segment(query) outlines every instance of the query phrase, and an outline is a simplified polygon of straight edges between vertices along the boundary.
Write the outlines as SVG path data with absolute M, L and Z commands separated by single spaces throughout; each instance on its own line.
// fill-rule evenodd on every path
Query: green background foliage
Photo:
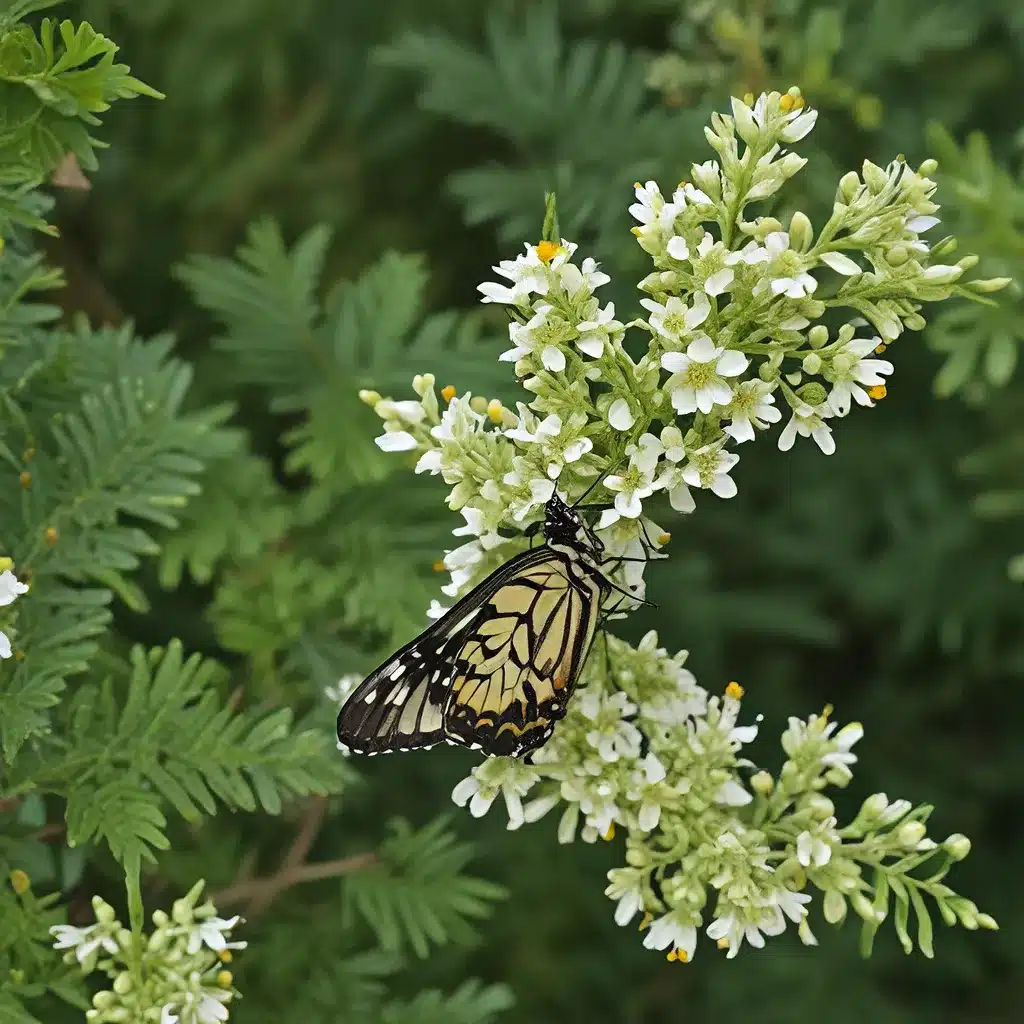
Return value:
M 1024 386 L 1017 364 L 1023 309 L 1017 284 L 990 306 L 951 302 L 924 334 L 900 340 L 888 399 L 839 423 L 836 455 L 761 444 L 742 461 L 737 499 L 704 501 L 689 519 L 659 508 L 673 556 L 648 573 L 653 609 L 616 628 L 632 639 L 654 626 L 711 690 L 741 680 L 769 751 L 786 718 L 834 703 L 837 718 L 866 724 L 850 806 L 873 790 L 936 804 L 933 832 L 965 831 L 976 844 L 955 883 L 1003 926 L 995 935 L 939 931 L 936 962 L 906 956 L 884 928 L 870 962 L 857 959 L 855 934 L 815 926 L 822 947 L 805 950 L 792 933 L 728 962 L 705 943 L 693 965 L 670 965 L 613 922 L 603 872 L 622 861 L 619 843 L 558 847 L 549 820 L 508 834 L 497 819 L 447 818 L 450 789 L 475 760 L 458 750 L 345 763 L 333 750 L 333 707 L 321 692 L 344 672 L 362 671 L 421 626 L 452 525 L 441 486 L 373 446 L 376 419 L 355 397 L 362 386 L 403 397 L 413 372 L 511 402 L 518 396 L 496 356 L 503 316 L 475 305 L 475 284 L 540 230 L 544 190 L 557 189 L 563 231 L 626 283 L 644 263 L 625 214 L 633 179 L 655 177 L 668 187 L 707 153 L 700 126 L 733 93 L 798 85 L 823 115 L 802 151 L 811 161 L 775 215 L 799 208 L 821 223 L 839 174 L 870 159 L 938 157 L 944 224 L 982 257 L 981 272 L 1024 280 L 1023 104 L 1024 16 L 1017 0 L 579 0 L 573 3 L 415 0 L 83 0 L 60 5 L 21 1 L 0 16 L 0 207 L 7 243 L 0 266 L 0 542 L 34 583 L 18 604 L 16 646 L 29 656 L 0 665 L 0 863 L 29 871 L 36 893 L 61 890 L 72 922 L 86 922 L 92 892 L 123 903 L 122 861 L 151 911 L 205 877 L 227 911 L 247 914 L 250 950 L 236 960 L 237 1021 L 671 1024 L 749 1016 L 766 1023 L 1018 1020 L 1024 892 L 1019 885 L 1024 653 Z M 58 911 L 0 889 L 1 1019 L 79 1020 L 83 988 L 39 941 Z M 156 100 L 90 31 L 64 34 L 64 65 L 38 42 L 40 11 L 114 38 Z M 93 188 L 31 190 L 71 149 Z M 629 315 L 638 296 L 613 280 L 609 296 Z M 92 133 L 110 145 L 94 171 Z M 52 223 L 60 238 L 30 233 Z

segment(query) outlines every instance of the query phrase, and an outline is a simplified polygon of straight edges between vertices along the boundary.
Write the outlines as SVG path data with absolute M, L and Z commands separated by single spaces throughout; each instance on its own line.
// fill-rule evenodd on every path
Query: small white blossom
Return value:
M 660 950 L 671 949 L 676 952 L 678 959 L 686 962 L 692 959 L 696 948 L 697 930 L 695 925 L 681 920 L 676 912 L 672 912 L 656 919 L 651 923 L 644 938 L 643 944 L 646 948 Z
M 835 443 L 831 429 L 823 420 L 832 414 L 832 410 L 825 404 L 813 407 L 801 401 L 793 410 L 791 419 L 781 433 L 778 440 L 778 448 L 785 452 L 792 448 L 797 435 L 812 438 L 824 454 L 829 455 L 835 452 Z
M 187 950 L 188 954 L 194 954 L 204 945 L 217 952 L 228 948 L 228 942 L 224 934 L 235 927 L 240 920 L 238 916 L 228 919 L 223 919 L 215 916 L 197 921 L 188 939 Z M 238 944 L 233 944 L 231 948 L 239 948 Z M 241 943 L 242 948 L 247 944 Z
M 882 341 L 877 337 L 853 339 L 842 346 L 833 358 L 830 367 L 825 372 L 826 378 L 833 382 L 834 386 L 829 396 L 829 405 L 838 416 L 844 416 L 849 412 L 852 400 L 863 406 L 872 406 L 873 402 L 865 388 L 885 384 L 884 376 L 892 373 L 894 369 L 892 362 L 883 359 L 867 358 Z
M 804 867 L 824 867 L 832 857 L 832 846 L 817 835 L 813 835 L 809 830 L 805 830 L 798 835 L 796 847 L 799 863 Z
M 0 607 L 9 605 L 16 600 L 18 596 L 29 591 L 28 585 L 21 582 L 9 568 L 0 573 Z
M 637 706 L 630 702 L 626 694 L 620 691 L 610 696 L 603 696 L 595 690 L 586 692 L 578 698 L 578 709 L 583 716 L 594 724 L 586 735 L 587 742 L 596 749 L 600 757 L 606 762 L 614 762 L 623 757 L 635 757 L 639 751 L 642 737 L 638 729 L 627 717 L 636 714 Z
M 736 442 L 741 443 L 755 439 L 755 429 L 764 430 L 770 424 L 780 420 L 782 414 L 775 406 L 770 384 L 755 379 L 740 383 L 733 393 L 732 400 L 724 413 L 730 417 L 730 422 L 721 429 Z
M 664 386 L 670 391 L 672 404 L 678 413 L 711 412 L 715 405 L 727 405 L 732 401 L 733 390 L 726 378 L 736 377 L 747 368 L 747 359 L 742 353 L 717 346 L 705 335 L 700 335 L 689 344 L 685 353 L 667 352 L 662 355 L 661 366 L 672 374 Z
M 719 497 L 726 498 L 736 496 L 737 486 L 729 475 L 730 471 L 739 462 L 739 456 L 734 453 L 725 451 L 719 444 L 711 444 L 704 447 L 691 454 L 688 462 L 682 473 L 683 479 L 689 486 L 709 489 Z
M 699 292 L 694 294 L 692 304 L 688 305 L 679 297 L 671 296 L 662 304 L 650 299 L 642 299 L 640 304 L 650 311 L 649 322 L 652 329 L 659 335 L 673 343 L 681 343 L 683 338 L 690 334 L 706 320 L 710 312 L 710 302 L 705 294 Z
M 457 784 L 452 793 L 452 799 L 459 807 L 469 805 L 470 813 L 475 817 L 481 817 L 486 813 L 499 793 L 503 796 L 508 816 L 508 830 L 518 829 L 526 821 L 522 798 L 539 779 L 538 771 L 514 758 L 491 758 L 476 767 L 470 775 Z
M 91 954 L 101 949 L 112 956 L 120 951 L 115 938 L 99 923 L 85 927 L 78 927 L 67 925 L 54 925 L 50 930 L 55 939 L 54 948 L 58 950 L 73 949 L 77 960 L 80 964 L 85 962 Z
M 414 450 L 419 446 L 415 437 L 407 431 L 400 429 L 393 429 L 389 426 L 384 434 L 375 438 L 375 442 L 382 451 L 391 452 Z

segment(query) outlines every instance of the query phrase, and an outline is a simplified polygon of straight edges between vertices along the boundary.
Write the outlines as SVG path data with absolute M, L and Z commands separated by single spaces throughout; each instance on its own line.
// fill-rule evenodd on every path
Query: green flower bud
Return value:
M 808 334 L 808 340 L 812 348 L 819 349 L 827 343 L 829 338 L 828 328 L 821 324 L 817 324 L 811 328 Z
M 123 971 L 116 976 L 113 985 L 113 991 L 117 994 L 122 996 L 128 994 L 133 989 L 133 981 L 129 972 Z
M 826 400 L 827 396 L 826 389 L 820 383 L 814 382 L 810 382 L 797 390 L 797 395 L 805 402 L 813 407 L 820 405 Z
M 104 990 L 95 993 L 92 999 L 92 1003 L 96 1009 L 101 1011 L 110 1009 L 115 1005 L 117 1001 L 113 992 L 108 990 Z
M 999 278 L 982 279 L 969 282 L 964 286 L 977 293 L 989 293 L 999 291 L 1006 287 L 1012 282 L 1012 278 L 1004 277 L 998 277 Z
M 769 772 L 761 770 L 754 774 L 749 780 L 751 788 L 758 794 L 762 796 L 769 796 L 774 787 L 774 780 Z
M 834 925 L 842 923 L 847 914 L 847 901 L 840 892 L 833 890 L 828 890 L 825 895 L 823 903 L 823 913 L 827 922 Z
M 808 217 L 798 210 L 793 215 L 790 222 L 789 233 L 792 246 L 800 251 L 805 252 L 809 249 L 813 241 L 814 234 L 812 224 Z
M 956 264 L 964 271 L 971 269 L 979 263 L 980 257 L 976 254 L 971 253 L 961 258 Z
M 918 169 L 918 174 L 924 177 L 931 177 L 938 169 L 938 162 L 933 158 L 926 158 L 920 165 Z
M 874 195 L 880 193 L 886 185 L 888 181 L 888 177 L 884 169 L 875 164 L 869 160 L 865 160 L 862 166 L 862 173 L 863 179 L 869 190 Z
M 933 259 L 944 258 L 954 253 L 958 247 L 957 239 L 953 236 L 946 236 L 931 247 L 930 254 Z
M 947 837 L 941 844 L 945 852 L 955 861 L 960 861 L 966 858 L 970 852 L 971 848 L 971 841 L 965 835 L 958 833 L 954 833 Z
M 758 375 L 761 380 L 770 383 L 778 379 L 779 375 L 778 368 L 772 365 L 770 361 L 766 360 L 761 363 L 758 368 Z
M 362 402 L 373 408 L 380 402 L 382 397 L 377 391 L 363 389 L 358 392 L 358 396 Z
M 977 920 L 979 927 L 989 930 L 999 930 L 999 926 L 995 919 L 988 914 L 984 913 L 979 913 L 977 916 Z
M 903 847 L 907 849 L 913 849 L 925 836 L 926 832 L 926 828 L 924 824 L 918 821 L 909 821 L 901 825 L 896 831 L 895 836 L 898 843 Z
M 92 904 L 97 922 L 103 925 L 109 925 L 116 921 L 116 914 L 114 908 L 109 905 L 100 896 L 94 896 L 92 900 Z
M 907 313 L 903 318 L 904 324 L 908 330 L 919 331 L 923 330 L 926 326 L 927 322 L 923 316 L 916 312 Z
M 905 265 L 911 257 L 910 251 L 904 245 L 898 244 L 892 246 L 886 253 L 887 259 L 890 265 L 895 268 Z
M 878 919 L 878 915 L 873 905 L 866 897 L 862 891 L 858 891 L 851 894 L 849 898 L 850 904 L 855 912 L 863 919 L 870 922 L 876 922 Z
M 845 204 L 849 204 L 855 197 L 862 184 L 860 178 L 856 172 L 850 171 L 841 178 L 838 187 L 837 194 Z
M 822 821 L 835 815 L 835 805 L 829 798 L 819 793 L 814 793 L 808 799 L 806 805 L 816 819 Z
M 802 363 L 802 367 L 805 372 L 811 375 L 816 375 L 821 372 L 822 364 L 821 357 L 816 353 L 812 352 L 805 356 Z

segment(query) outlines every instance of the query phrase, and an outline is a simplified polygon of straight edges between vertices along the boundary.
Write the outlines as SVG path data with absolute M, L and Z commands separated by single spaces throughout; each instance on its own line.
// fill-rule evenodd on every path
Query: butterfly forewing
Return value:
M 374 753 L 428 746 L 442 740 L 485 749 L 488 754 L 521 755 L 542 745 L 565 710 L 594 637 L 601 605 L 610 585 L 595 565 L 582 556 L 592 554 L 578 536 L 579 520 L 566 505 L 551 499 L 545 529 L 549 543 L 516 555 L 484 580 L 446 614 L 371 674 L 349 697 L 338 717 L 338 738 L 354 752 Z

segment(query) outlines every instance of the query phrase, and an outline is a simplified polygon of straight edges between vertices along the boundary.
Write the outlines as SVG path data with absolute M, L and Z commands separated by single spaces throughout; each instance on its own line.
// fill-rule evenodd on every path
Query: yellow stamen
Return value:
M 6 556 L 0 557 L 0 572 L 10 570 L 13 566 L 13 560 Z
M 30 879 L 27 873 L 20 869 L 15 869 L 10 872 L 9 879 L 10 883 L 16 894 L 21 895 L 28 891 L 31 885 Z
M 560 243 L 549 241 L 541 241 L 536 246 L 536 250 L 538 257 L 543 263 L 547 264 L 551 262 L 561 249 Z
M 648 912 L 645 912 L 641 920 L 638 930 L 641 931 L 646 930 L 650 925 L 653 919 L 653 915 Z
M 687 963 L 689 959 L 689 955 L 685 950 L 679 949 L 672 950 L 675 955 L 674 959 L 680 963 L 683 964 Z
M 826 704 L 823 709 L 821 717 L 825 720 L 828 720 L 834 710 L 834 706 L 831 704 Z
M 664 532 L 659 536 L 658 540 L 659 546 L 664 546 L 668 544 L 671 539 L 672 534 L 668 532 Z
M 231 987 L 233 980 L 232 972 L 226 970 L 222 970 L 217 973 L 216 978 L 217 984 L 221 987 L 226 989 Z
M 638 181 L 635 181 L 633 185 L 634 188 L 637 189 L 642 188 L 642 184 Z
M 500 424 L 503 419 L 504 409 L 499 399 L 492 399 L 487 406 L 487 414 L 490 420 L 496 424 Z
M 748 106 L 753 106 L 755 99 L 754 94 L 749 91 L 744 93 L 743 99 L 744 103 Z
M 721 950 L 725 950 L 729 948 L 729 942 L 727 938 L 724 937 L 717 940 L 717 947 Z
M 219 951 L 218 956 L 222 963 L 230 963 L 233 959 L 233 955 L 231 951 L 227 949 Z
M 781 97 L 779 107 L 784 112 L 789 112 L 795 107 L 795 99 L 787 93 Z
M 881 355 L 887 350 L 887 346 L 883 343 L 876 346 L 874 350 L 875 354 Z
M 31 473 L 27 471 L 23 471 L 20 475 L 19 480 L 22 489 L 26 489 L 30 486 L 32 479 Z
M 732 681 L 727 686 L 725 690 L 726 697 L 738 700 L 742 698 L 745 692 L 743 687 L 738 682 Z
M 457 389 L 452 385 L 447 385 L 441 390 L 441 395 L 445 402 L 449 402 L 457 396 Z
M 637 226 L 633 226 L 629 231 L 637 237 L 641 234 L 641 228 Z
M 613 821 L 609 826 L 606 832 L 603 834 L 602 838 L 607 841 L 611 841 L 614 837 L 615 833 L 615 824 Z
M 671 949 L 666 955 L 666 959 L 671 962 L 678 959 L 677 951 L 675 949 Z
M 877 401 L 885 398 L 887 394 L 887 389 L 884 384 L 880 384 L 871 387 L 867 390 L 870 398 Z
M 443 560 L 438 560 L 433 563 L 432 567 L 433 571 L 440 573 L 446 571 L 446 566 Z
M 59 534 L 56 528 L 51 526 L 46 528 L 44 532 L 44 542 L 51 546 L 55 546 L 59 541 Z

